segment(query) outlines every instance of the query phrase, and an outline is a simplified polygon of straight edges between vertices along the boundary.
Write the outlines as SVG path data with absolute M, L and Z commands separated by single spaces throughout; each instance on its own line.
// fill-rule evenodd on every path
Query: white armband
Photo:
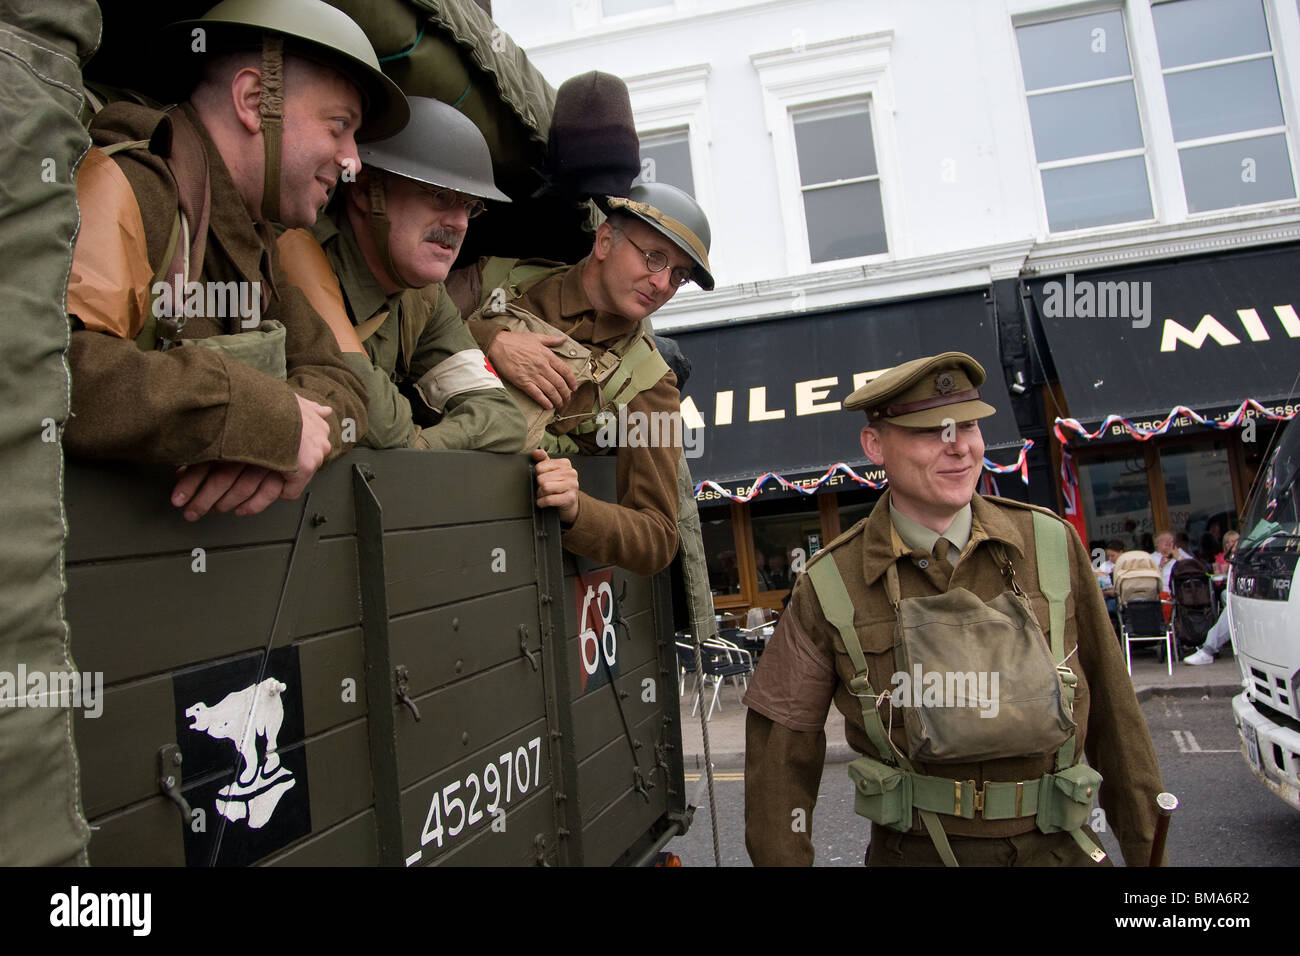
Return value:
M 457 352 L 425 373 L 416 383 L 416 389 L 432 410 L 441 412 L 449 399 L 464 392 L 488 388 L 505 388 L 500 379 L 488 363 L 484 354 L 480 349 L 472 348 Z

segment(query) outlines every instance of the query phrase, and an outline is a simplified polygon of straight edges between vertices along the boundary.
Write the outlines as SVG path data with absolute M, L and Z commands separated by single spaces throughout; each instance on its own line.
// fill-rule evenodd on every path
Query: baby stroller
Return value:
M 1211 574 L 1208 567 L 1198 559 L 1190 558 L 1177 561 L 1173 566 L 1171 578 L 1171 591 L 1174 609 L 1173 623 L 1176 640 L 1181 653 L 1189 653 L 1204 644 L 1208 632 L 1215 622 L 1215 616 L 1210 585 Z
M 1174 638 L 1172 626 L 1165 620 L 1160 596 L 1162 580 L 1159 568 L 1146 552 L 1130 551 L 1120 555 L 1115 564 L 1112 577 L 1115 588 L 1120 622 L 1120 638 L 1124 646 L 1127 666 L 1131 676 L 1131 644 L 1137 642 L 1156 642 L 1159 646 L 1159 652 L 1171 676 L 1174 651 Z

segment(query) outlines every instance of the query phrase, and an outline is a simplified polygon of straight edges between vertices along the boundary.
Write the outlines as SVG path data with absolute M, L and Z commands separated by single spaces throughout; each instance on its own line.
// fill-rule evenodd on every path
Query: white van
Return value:
M 1300 425 L 1292 423 L 1283 433 L 1261 472 L 1245 511 L 1228 585 L 1228 611 L 1234 648 L 1241 668 L 1244 692 L 1233 699 L 1233 717 L 1243 742 L 1244 756 L 1254 772 L 1273 792 L 1300 811 L 1300 626 L 1300 600 L 1294 597 L 1297 588 L 1297 565 L 1300 558 Z

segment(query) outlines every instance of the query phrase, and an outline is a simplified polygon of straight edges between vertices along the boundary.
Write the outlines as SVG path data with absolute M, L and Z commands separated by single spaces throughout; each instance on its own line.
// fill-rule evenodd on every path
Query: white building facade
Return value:
M 675 336 L 697 368 L 682 394 L 718 455 L 707 455 L 700 496 L 720 606 L 773 603 L 788 585 L 790 551 L 809 551 L 865 513 L 878 493 L 853 438 L 860 421 L 831 425 L 840 401 L 872 372 L 917 355 L 963 347 L 985 363 L 999 416 L 989 457 L 1003 466 L 1017 461 L 1028 438 L 1028 487 L 1013 474 L 998 477 L 1002 492 L 1073 509 L 1087 538 L 1141 547 L 1146 535 L 1168 526 L 1207 548 L 1234 523 L 1275 417 L 1290 417 L 1300 363 L 1296 243 L 1300 238 L 1296 131 L 1300 108 L 1300 11 L 1296 0 L 749 0 L 494 0 L 492 14 L 554 85 L 594 68 L 626 80 L 642 142 L 643 174 L 687 188 L 711 218 L 715 292 L 686 287 L 654 319 L 657 331 Z M 755 491 L 752 482 L 768 470 L 819 492 L 805 497 L 772 479 Z M 1060 478 L 1063 447 L 1078 461 L 1079 486 Z M 1235 428 L 1217 428 L 1173 409 L 1180 406 Z M 1051 426 L 1074 415 L 1080 427 L 1062 426 L 1063 446 Z M 1091 438 L 1109 413 L 1125 418 Z M 853 471 L 819 480 L 839 462 Z M 1263 431 L 1246 441 L 1246 424 Z

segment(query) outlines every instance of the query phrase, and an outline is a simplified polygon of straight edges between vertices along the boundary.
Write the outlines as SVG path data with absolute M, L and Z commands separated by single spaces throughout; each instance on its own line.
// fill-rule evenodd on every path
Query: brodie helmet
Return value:
M 410 117 L 406 99 L 400 88 L 382 72 L 373 47 L 359 25 L 340 10 L 320 0 L 223 0 L 198 19 L 171 23 L 163 37 L 182 73 L 195 74 L 202 54 L 262 48 L 262 94 L 259 105 L 265 146 L 264 182 L 262 212 L 265 219 L 279 220 L 280 143 L 282 138 L 284 42 L 288 39 L 290 52 L 319 61 L 338 70 L 360 88 L 363 100 L 362 121 L 357 136 L 358 142 L 390 136 L 402 128 Z
M 623 211 L 642 220 L 669 239 L 693 260 L 692 278 L 707 292 L 715 287 L 708 260 L 710 241 L 710 230 L 707 218 L 698 203 L 688 194 L 676 187 L 665 183 L 650 182 L 633 185 L 627 197 L 605 197 L 609 211 Z

